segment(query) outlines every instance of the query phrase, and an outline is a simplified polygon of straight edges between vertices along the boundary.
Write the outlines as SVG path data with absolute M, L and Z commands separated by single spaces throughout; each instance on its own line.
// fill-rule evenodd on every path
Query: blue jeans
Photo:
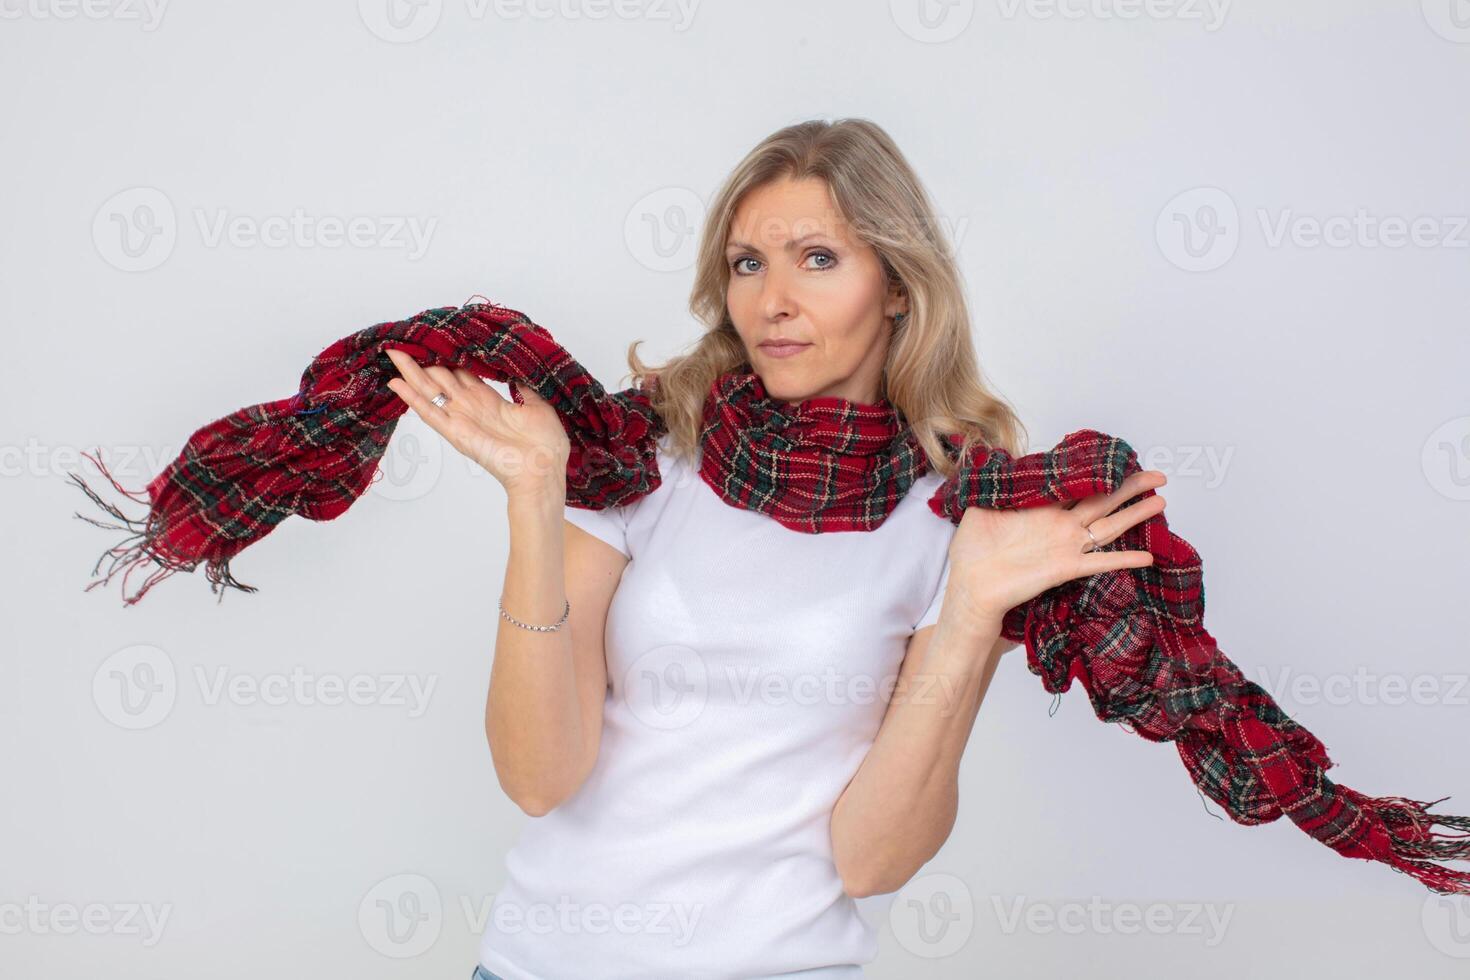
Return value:
M 504 980 L 501 977 L 488 971 L 481 965 L 477 964 L 470 980 Z

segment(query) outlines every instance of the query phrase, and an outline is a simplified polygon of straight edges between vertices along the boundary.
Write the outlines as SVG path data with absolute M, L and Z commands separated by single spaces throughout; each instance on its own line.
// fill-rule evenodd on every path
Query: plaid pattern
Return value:
M 929 464 L 900 410 L 886 402 L 870 405 L 833 397 L 815 397 L 791 404 L 770 399 L 758 374 L 730 372 L 715 381 L 704 404 L 700 477 L 729 504 L 767 514 L 788 528 L 808 533 L 870 530 L 879 526 Z
M 1147 550 L 1155 556 L 1153 565 L 1098 574 L 1053 587 L 1005 614 L 1002 632 L 1010 640 L 1026 643 L 1028 667 L 1052 694 L 1068 690 L 1074 678 L 1082 683 L 1097 716 L 1155 742 L 1172 741 L 1196 785 L 1239 823 L 1253 826 L 1287 816 L 1304 831 L 1345 856 L 1384 862 L 1442 894 L 1470 894 L 1470 875 L 1431 862 L 1470 859 L 1470 836 L 1432 833 L 1434 823 L 1470 832 L 1470 817 L 1427 814 L 1430 804 L 1398 797 L 1370 798 L 1328 779 L 1324 771 L 1334 765 L 1320 740 L 1285 714 L 1265 690 L 1245 677 L 1220 650 L 1203 624 L 1204 598 L 1201 558 L 1192 546 L 1172 532 L 1161 512 L 1137 524 L 1100 550 Z M 958 523 L 967 507 L 1023 508 L 1110 492 L 1141 467 L 1128 443 L 1092 429 L 1071 432 L 1052 449 L 1014 459 L 1002 449 L 976 445 L 929 501 L 933 512 Z M 1130 507 L 1156 493 L 1149 489 L 1124 504 Z
M 132 532 L 123 542 L 103 554 L 92 571 L 96 576 L 108 561 L 107 573 L 86 588 L 104 585 L 121 572 L 125 606 L 135 604 L 153 585 L 179 571 L 190 572 L 203 563 L 211 589 L 223 597 L 225 588 L 255 592 L 231 576 L 229 560 L 294 514 L 319 522 L 336 518 L 367 490 L 406 405 L 385 383 L 399 374 L 385 351 L 399 348 L 421 363 L 457 367 L 510 386 L 513 401 L 524 403 L 517 384 L 529 385 L 558 411 L 570 438 L 567 498 L 574 505 L 599 508 L 625 503 L 659 486 L 654 438 L 664 430 L 644 393 L 632 390 L 610 394 L 541 327 L 521 313 L 492 303 L 430 309 L 405 320 L 380 323 L 341 339 L 318 354 L 304 372 L 296 395 L 241 409 L 194 432 L 177 458 L 146 486 L 147 496 L 121 487 L 98 457 L 84 453 L 118 492 L 151 508 L 145 519 L 130 519 L 73 473 L 70 479 L 119 524 L 77 516 L 101 527 Z M 149 566 L 153 570 L 132 596 L 126 594 L 131 574 Z
M 666 431 L 643 389 L 607 393 L 547 332 L 518 311 L 487 303 L 428 310 L 406 320 L 381 323 L 335 342 L 314 359 L 291 398 L 246 407 L 199 430 L 143 495 L 120 487 L 97 458 L 88 455 L 117 490 L 150 507 L 146 519 L 130 520 L 72 473 L 72 480 L 121 524 L 90 523 L 134 533 L 99 559 L 113 559 L 101 585 L 123 569 L 124 602 L 131 605 L 161 578 L 205 564 L 212 590 L 256 591 L 231 577 L 228 560 L 294 513 L 315 521 L 335 518 L 366 490 L 405 405 L 385 384 L 397 373 L 384 350 L 400 348 L 422 363 L 459 367 L 509 386 L 515 402 L 524 403 L 517 385 L 530 386 L 555 407 L 569 435 L 567 503 L 596 510 L 637 500 L 659 486 L 655 441 Z M 1370 798 L 1326 778 L 1331 763 L 1323 746 L 1223 655 L 1203 625 L 1204 592 L 1199 555 L 1156 514 L 1104 548 L 1151 551 L 1155 564 L 1064 583 L 1007 612 L 1001 633 L 1026 645 L 1028 667 L 1057 695 L 1080 679 L 1100 720 L 1121 724 L 1152 742 L 1173 741 L 1194 782 L 1241 824 L 1260 824 L 1287 815 L 1304 831 L 1346 856 L 1385 862 L 1441 893 L 1470 894 L 1470 875 L 1432 862 L 1470 859 L 1470 836 L 1431 832 L 1434 823 L 1470 832 L 1470 818 L 1427 814 L 1429 804 L 1397 797 Z M 809 534 L 877 528 L 929 465 L 899 409 L 822 397 L 791 403 L 770 399 L 755 374 L 732 372 L 715 379 L 703 409 L 701 476 L 727 503 L 767 514 L 789 528 Z M 1109 492 L 1140 467 L 1127 442 L 1085 428 L 1069 434 L 1053 449 L 1015 459 L 1000 449 L 945 439 L 943 448 L 959 466 L 928 500 L 933 513 L 958 524 L 968 506 L 1015 509 Z M 158 566 L 134 596 L 126 597 L 127 573 L 150 564 Z

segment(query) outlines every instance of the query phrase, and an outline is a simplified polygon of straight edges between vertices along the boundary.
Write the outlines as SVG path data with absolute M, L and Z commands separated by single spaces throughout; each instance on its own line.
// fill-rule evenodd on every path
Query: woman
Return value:
M 507 884 L 496 896 L 474 976 L 510 980 L 581 978 L 852 978 L 877 954 L 876 936 L 854 899 L 897 891 L 939 849 L 955 824 L 959 759 L 1005 643 L 999 636 L 1002 614 L 1052 586 L 1090 573 L 1150 564 L 1147 550 L 1085 554 L 1163 509 L 1161 495 L 1112 512 L 1165 479 L 1157 470 L 1136 473 L 1115 492 L 1076 503 L 1005 511 L 970 508 L 957 527 L 925 505 L 952 465 L 937 440 L 944 433 L 1020 451 L 1018 419 L 981 381 L 958 273 L 920 183 L 886 133 L 864 119 L 796 124 L 767 138 L 736 168 L 714 201 L 704 229 L 691 308 L 709 326 L 690 352 L 652 370 L 628 350 L 635 379 L 655 379 L 653 402 L 668 427 L 658 446 L 659 488 L 628 505 L 596 511 L 566 505 L 567 435 L 556 412 L 527 386 L 518 405 L 465 371 L 423 366 L 396 350 L 394 392 L 458 449 L 488 469 L 507 489 L 510 542 L 485 725 L 500 786 L 533 819 L 506 858 Z M 700 478 L 702 408 L 713 381 L 729 372 L 749 372 L 792 419 L 791 433 L 831 454 L 833 479 L 841 483 L 839 460 L 880 453 L 911 426 L 932 465 L 871 531 L 805 534 L 755 509 L 731 505 Z

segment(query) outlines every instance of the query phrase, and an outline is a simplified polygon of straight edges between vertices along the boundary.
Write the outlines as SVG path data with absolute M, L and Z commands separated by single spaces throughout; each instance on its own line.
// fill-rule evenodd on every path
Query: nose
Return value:
M 760 299 L 760 309 L 763 316 L 769 321 L 788 319 L 795 315 L 795 304 L 790 281 L 785 270 L 778 268 L 767 269 L 763 278 Z

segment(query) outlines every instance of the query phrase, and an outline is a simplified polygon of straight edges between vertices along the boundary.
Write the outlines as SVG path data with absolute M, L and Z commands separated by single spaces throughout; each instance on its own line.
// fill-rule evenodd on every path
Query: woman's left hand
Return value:
M 1153 553 L 1145 550 L 1106 551 L 1094 550 L 1112 542 L 1130 528 L 1163 511 L 1166 501 L 1158 493 L 1129 504 L 1132 498 L 1168 482 L 1164 472 L 1144 469 L 1128 476 L 1111 494 L 1098 493 L 1073 501 L 1010 509 L 967 507 L 949 547 L 951 567 L 946 603 L 955 601 L 963 619 L 992 626 L 1007 612 L 1053 586 L 1108 571 L 1152 565 Z

